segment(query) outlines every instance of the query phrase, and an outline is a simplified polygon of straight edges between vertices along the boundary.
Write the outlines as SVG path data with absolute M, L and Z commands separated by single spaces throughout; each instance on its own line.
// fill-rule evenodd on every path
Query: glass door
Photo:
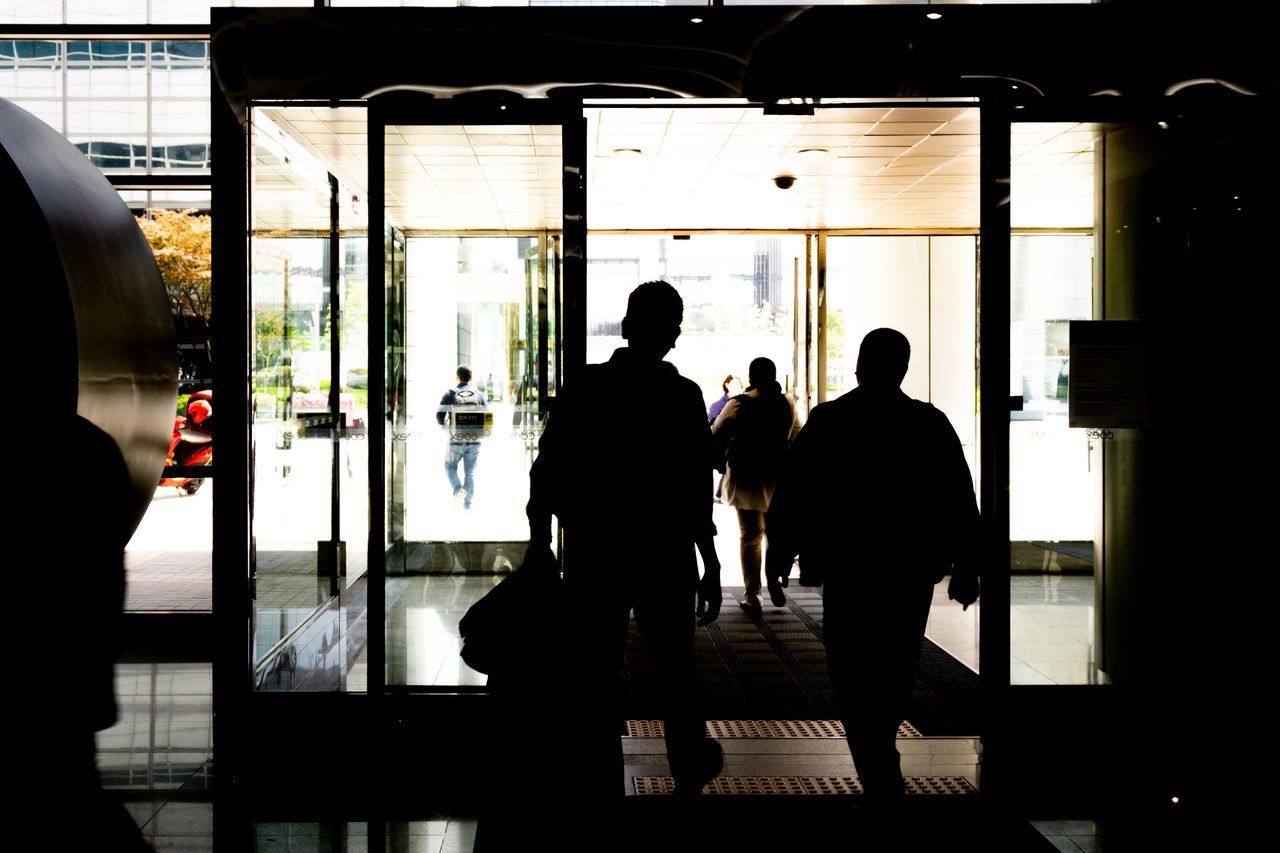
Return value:
M 458 655 L 457 623 L 470 605 L 522 562 L 527 542 L 528 476 L 558 372 L 554 356 L 561 215 L 561 124 L 549 122 L 511 123 L 518 118 L 503 111 L 428 105 L 378 108 L 369 132 L 378 137 L 384 182 L 386 361 L 384 444 L 386 467 L 385 677 L 388 688 L 455 689 L 484 686 L 484 677 L 465 666 Z
M 332 127 L 363 118 L 363 110 L 261 107 L 253 111 L 251 278 L 251 573 L 254 686 L 261 691 L 314 691 L 363 690 L 364 677 L 358 664 L 364 645 L 358 633 L 348 629 L 364 606 L 369 510 L 369 480 L 365 436 L 369 413 L 367 220 L 361 190 L 315 153 L 313 126 Z
M 1176 664 L 1168 653 L 1186 631 L 1178 593 L 1200 572 L 1188 552 L 1188 531 L 1220 529 L 1204 518 L 1217 510 L 1184 496 L 1213 494 L 1221 488 L 1187 449 L 1184 420 L 1196 410 L 1190 399 L 1202 388 L 1225 400 L 1224 368 L 1199 353 L 1234 351 L 1248 345 L 1241 322 L 1214 324 L 1213 313 L 1229 311 L 1230 297 L 1216 295 L 1213 288 L 1253 280 L 1270 262 L 1267 247 L 1276 214 L 1269 200 L 1276 176 L 1269 145 L 1277 118 L 1260 99 L 1168 100 L 1090 107 L 1071 112 L 1031 106 L 1017 109 L 1010 124 L 1009 393 L 1012 404 L 1008 422 L 1010 683 L 1017 685 L 1092 685 L 1148 679 Z M 1172 357 L 1194 340 L 1194 356 Z

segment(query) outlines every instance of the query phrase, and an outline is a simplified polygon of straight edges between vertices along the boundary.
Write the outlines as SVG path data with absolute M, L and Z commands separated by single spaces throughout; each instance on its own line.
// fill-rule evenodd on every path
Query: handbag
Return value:
M 528 551 L 521 567 L 505 578 L 469 608 L 458 625 L 462 643 L 460 654 L 464 662 L 473 669 L 491 676 L 515 675 L 547 661 L 548 657 L 558 655 L 563 619 L 563 593 L 557 565 L 549 550 Z

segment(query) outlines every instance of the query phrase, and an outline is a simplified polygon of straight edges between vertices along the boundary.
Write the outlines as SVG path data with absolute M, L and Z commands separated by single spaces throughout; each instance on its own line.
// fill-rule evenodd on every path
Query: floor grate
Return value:
M 715 778 L 703 790 L 703 794 L 726 796 L 749 795 L 821 796 L 827 795 L 850 796 L 862 794 L 861 786 L 855 776 L 728 776 Z M 976 794 L 978 790 L 963 776 L 926 776 L 905 778 L 907 794 L 911 796 L 960 796 Z M 674 780 L 669 776 L 638 776 L 633 778 L 635 794 L 640 795 L 668 795 L 674 793 Z
M 707 722 L 707 735 L 718 738 L 759 738 L 780 739 L 803 738 L 844 738 L 845 732 L 839 720 L 713 720 Z M 662 720 L 627 720 L 627 736 L 641 738 L 664 737 L 664 727 Z M 902 722 L 896 735 L 901 738 L 922 738 L 921 733 L 907 722 Z

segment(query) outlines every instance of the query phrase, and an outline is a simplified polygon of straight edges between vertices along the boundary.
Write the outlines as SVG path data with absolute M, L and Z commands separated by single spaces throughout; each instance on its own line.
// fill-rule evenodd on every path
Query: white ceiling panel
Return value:
M 894 107 L 820 109 L 813 116 L 769 115 L 752 108 L 653 109 L 600 107 L 588 109 L 590 222 L 594 229 L 625 229 L 976 228 L 978 223 L 979 138 L 976 108 Z M 535 230 L 561 227 L 562 142 L 558 126 L 408 126 L 389 128 L 386 139 L 387 219 L 407 229 Z M 1014 225 L 1069 226 L 1091 223 L 1094 126 L 1071 124 L 1014 125 Z M 362 195 L 367 192 L 367 143 L 363 109 L 291 109 L 258 110 L 319 165 L 309 172 L 329 170 Z M 316 176 L 265 151 L 255 159 L 255 227 L 320 229 L 327 226 Z M 791 190 L 777 190 L 772 179 L 783 173 L 797 178 Z M 799 154 L 803 148 L 826 149 L 826 154 Z M 618 149 L 639 149 L 639 155 L 619 155 Z

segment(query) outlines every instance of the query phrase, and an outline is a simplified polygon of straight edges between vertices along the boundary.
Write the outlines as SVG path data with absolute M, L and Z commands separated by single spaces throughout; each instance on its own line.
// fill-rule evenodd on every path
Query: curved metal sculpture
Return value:
M 134 218 L 112 186 L 83 153 L 40 120 L 6 100 L 0 99 L 0 195 L 4 200 L 4 239 L 13 248 L 4 254 L 10 304 L 17 307 L 10 328 L 21 324 L 39 344 L 21 353 L 27 360 L 23 385 L 30 390 L 23 414 L 34 435 L 58 433 L 48 429 L 78 414 L 112 437 L 126 462 L 132 487 L 125 542 L 139 524 L 153 495 L 164 463 L 175 410 L 177 371 L 173 319 L 165 288 L 149 247 Z M 76 455 L 75 448 L 9 449 L 14 452 L 36 452 L 50 459 L 47 477 L 66 477 L 69 488 L 92 488 L 95 460 Z

